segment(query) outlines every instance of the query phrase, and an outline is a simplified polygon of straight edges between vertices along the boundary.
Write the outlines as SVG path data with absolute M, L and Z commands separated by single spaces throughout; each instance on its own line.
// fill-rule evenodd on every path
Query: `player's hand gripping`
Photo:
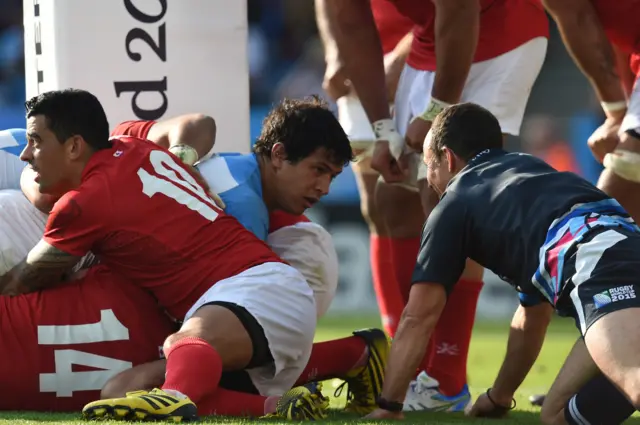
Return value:
M 491 395 L 491 388 L 483 394 L 479 396 L 471 408 L 466 414 L 472 417 L 483 417 L 500 419 L 506 417 L 509 411 L 515 408 L 515 400 L 512 398 L 508 403 L 503 400 L 494 400 Z
M 373 129 L 377 139 L 373 151 L 371 161 L 371 167 L 378 172 L 379 172 L 386 183 L 400 183 L 404 181 L 408 174 L 408 162 L 404 152 L 404 140 L 396 130 L 394 122 L 390 119 L 383 119 L 373 123 Z
M 588 145 L 597 161 L 602 163 L 606 154 L 613 152 L 619 143 L 620 142 L 619 133 L 620 126 L 622 122 L 622 117 L 608 117 L 602 125 L 595 130 L 588 140 Z
M 423 151 L 423 147 L 424 141 L 432 125 L 432 121 L 427 121 L 419 117 L 415 117 L 408 126 L 407 131 L 405 137 L 405 141 L 408 147 L 414 151 L 420 153 Z
M 351 90 L 351 83 L 347 78 L 345 69 L 342 62 L 338 59 L 327 61 L 327 63 L 323 83 L 323 88 L 325 91 L 334 101 L 344 96 L 348 95 Z
M 203 188 L 208 195 L 220 209 L 224 210 L 226 208 L 226 204 L 224 202 L 217 193 L 211 190 L 208 184 L 199 171 L 195 166 L 189 165 L 194 177 L 197 181 Z

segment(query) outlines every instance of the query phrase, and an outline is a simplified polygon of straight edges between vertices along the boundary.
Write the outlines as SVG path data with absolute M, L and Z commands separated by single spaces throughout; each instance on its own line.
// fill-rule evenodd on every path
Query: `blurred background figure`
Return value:
M 538 114 L 527 117 L 524 121 L 521 133 L 522 147 L 523 151 L 529 153 L 542 159 L 559 171 L 570 171 L 579 174 L 580 170 L 577 164 L 574 152 L 566 141 L 561 138 L 556 121 L 550 115 L 542 114 Z

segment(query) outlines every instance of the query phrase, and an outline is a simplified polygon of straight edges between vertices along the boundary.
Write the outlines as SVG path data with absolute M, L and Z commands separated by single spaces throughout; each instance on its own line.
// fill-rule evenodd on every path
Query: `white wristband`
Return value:
M 617 112 L 623 110 L 627 108 L 627 102 L 625 101 L 618 101 L 614 102 L 602 102 L 600 103 L 602 108 L 605 112 Z
M 372 123 L 372 128 L 376 138 L 376 141 L 388 141 L 390 151 L 394 158 L 399 159 L 404 149 L 404 139 L 397 131 L 394 121 L 388 118 L 386 119 L 382 119 Z

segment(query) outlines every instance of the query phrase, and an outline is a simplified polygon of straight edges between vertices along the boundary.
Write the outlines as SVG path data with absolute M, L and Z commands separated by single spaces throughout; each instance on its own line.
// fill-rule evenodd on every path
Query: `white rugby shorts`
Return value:
M 264 330 L 274 360 L 274 364 L 246 370 L 256 388 L 263 396 L 281 395 L 293 387 L 308 362 L 312 348 L 316 325 L 316 310 L 313 292 L 303 275 L 296 269 L 286 264 L 273 262 L 253 267 L 235 276 L 217 282 L 190 308 L 185 317 L 185 322 L 203 305 L 217 301 L 221 301 L 233 303 L 244 308 L 254 317 Z
M 510 51 L 492 59 L 472 64 L 461 98 L 461 102 L 472 102 L 483 106 L 495 115 L 500 123 L 503 133 L 518 135 L 530 93 L 544 61 L 547 48 L 547 38 L 537 37 Z M 406 64 L 399 81 L 395 102 L 395 120 L 398 131 L 404 135 L 412 119 L 422 114 L 429 104 L 436 72 L 417 70 Z

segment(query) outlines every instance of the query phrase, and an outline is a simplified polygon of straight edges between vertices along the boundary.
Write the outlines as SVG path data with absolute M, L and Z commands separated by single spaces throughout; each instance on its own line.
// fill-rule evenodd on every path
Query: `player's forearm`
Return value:
M 394 402 L 402 402 L 405 398 L 408 386 L 425 354 L 427 345 L 430 337 L 439 317 L 439 312 L 435 311 L 427 316 L 413 316 L 405 309 L 392 344 L 386 371 L 382 396 L 386 400 Z
M 621 50 L 614 45 L 612 45 L 613 50 L 616 61 L 616 66 L 620 79 L 623 89 L 627 97 L 628 98 L 632 92 L 636 77 L 631 69 L 630 64 L 631 55 Z
M 180 116 L 156 123 L 151 128 L 148 135 L 148 139 L 161 146 L 167 149 L 178 144 L 183 144 L 194 148 L 198 154 L 199 158 L 203 158 L 212 151 L 215 141 L 217 129 L 215 121 L 212 117 L 202 114 L 190 114 Z
M 435 29 L 436 70 L 433 88 L 431 95 L 440 101 L 453 104 L 459 102 L 475 54 L 478 41 L 480 20 L 480 6 L 477 0 L 433 0 L 436 6 Z
M 78 262 L 79 258 L 66 253 L 56 248 L 41 240 L 29 253 L 26 259 L 21 262 L 12 269 L 6 274 L 0 278 L 0 295 L 13 296 L 37 291 L 49 287 L 53 286 L 62 281 L 66 274 Z
M 332 0 L 315 0 L 315 12 L 317 28 L 324 48 L 325 56 L 325 61 L 328 63 L 339 60 L 339 51 L 337 46 L 334 26 L 328 16 L 327 9 L 328 5 L 326 4 Z
M 619 102 L 625 100 L 625 94 L 617 71 L 615 55 L 611 45 L 606 36 L 595 10 L 588 0 L 546 0 L 545 5 L 557 23 L 564 42 L 569 52 L 578 66 L 590 81 L 601 102 Z
M 349 78 L 371 122 L 390 117 L 389 102 L 387 96 L 382 47 L 368 0 L 325 0 L 325 6 L 326 17 L 333 23 L 335 30 L 335 41 Z
M 541 350 L 551 316 L 550 306 L 546 303 L 531 307 L 524 307 L 520 306 L 514 315 L 509 336 L 506 355 L 491 392 L 492 399 L 501 404 L 509 405 L 514 394 L 529 373 Z

